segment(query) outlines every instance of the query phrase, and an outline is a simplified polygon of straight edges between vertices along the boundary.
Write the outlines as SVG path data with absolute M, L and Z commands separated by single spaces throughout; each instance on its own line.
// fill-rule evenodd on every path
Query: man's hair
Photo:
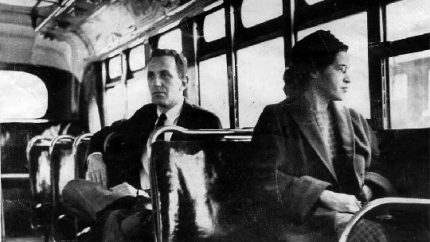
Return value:
M 337 54 L 340 52 L 348 50 L 348 46 L 335 37 L 330 31 L 318 30 L 300 40 L 293 46 L 291 58 L 292 62 L 291 66 L 285 70 L 283 78 L 285 83 L 284 90 L 288 97 L 296 97 L 305 91 L 308 86 L 310 81 L 310 72 L 317 70 L 322 70 L 333 63 Z
M 152 58 L 157 57 L 170 56 L 174 58 L 176 65 L 178 75 L 180 79 L 184 79 L 186 75 L 187 71 L 187 61 L 183 54 L 179 53 L 176 51 L 172 49 L 156 49 L 152 51 L 152 52 L 148 62 L 151 61 Z

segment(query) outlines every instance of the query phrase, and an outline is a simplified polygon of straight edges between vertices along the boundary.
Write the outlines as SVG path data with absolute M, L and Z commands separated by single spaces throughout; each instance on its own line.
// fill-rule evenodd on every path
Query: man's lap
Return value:
M 62 201 L 65 207 L 70 211 L 74 213 L 80 217 L 84 219 L 90 219 L 94 221 L 96 219 L 97 213 L 101 211 L 114 202 L 120 198 L 125 197 L 122 195 L 114 194 L 113 192 L 105 188 L 99 184 L 91 181 L 83 180 L 72 180 L 65 186 L 62 192 Z

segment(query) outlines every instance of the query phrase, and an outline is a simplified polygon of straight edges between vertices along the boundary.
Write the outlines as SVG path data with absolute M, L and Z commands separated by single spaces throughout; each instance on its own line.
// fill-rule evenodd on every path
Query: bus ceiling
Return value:
M 33 64 L 51 66 L 68 70 L 80 77 L 86 61 L 101 59 L 113 52 L 126 47 L 137 40 L 143 39 L 156 34 L 166 26 L 182 20 L 185 16 L 189 17 L 203 12 L 205 7 L 217 1 L 213 0 L 148 0 L 144 1 L 138 0 L 0 0 L 0 54 L 5 57 L 0 61 L 11 62 L 18 62 L 29 61 Z M 82 63 L 76 63 L 76 60 L 82 60 Z M 13 53 L 6 52 L 13 49 Z

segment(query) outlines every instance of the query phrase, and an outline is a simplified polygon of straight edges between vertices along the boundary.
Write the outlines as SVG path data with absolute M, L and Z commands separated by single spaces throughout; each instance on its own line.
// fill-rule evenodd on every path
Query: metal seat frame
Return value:
M 224 136 L 224 140 L 243 141 L 250 141 L 252 136 L 253 130 L 251 129 L 200 129 L 196 130 L 183 128 L 178 126 L 163 126 L 153 131 L 150 135 L 147 142 L 146 147 L 146 151 L 149 158 L 149 172 L 151 187 L 151 193 L 152 203 L 153 209 L 155 213 L 154 228 L 155 228 L 154 239 L 157 242 L 163 241 L 162 234 L 162 225 L 161 214 L 160 201 L 157 180 L 155 173 L 155 165 L 152 161 L 152 146 L 157 140 L 158 136 L 167 132 L 179 133 L 187 135 L 205 135 Z

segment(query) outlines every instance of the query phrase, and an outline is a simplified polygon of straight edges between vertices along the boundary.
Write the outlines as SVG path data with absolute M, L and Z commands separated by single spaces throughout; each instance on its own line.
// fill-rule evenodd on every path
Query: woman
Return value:
M 292 50 L 292 66 L 284 73 L 286 99 L 280 103 L 267 106 L 262 113 L 254 130 L 253 143 L 258 147 L 257 164 L 260 170 L 260 180 L 264 190 L 275 196 L 279 211 L 283 218 L 300 225 L 295 227 L 298 235 L 322 234 L 335 237 L 341 233 L 346 224 L 364 203 L 376 197 L 386 195 L 392 191 L 390 182 L 378 173 L 370 172 L 372 158 L 377 151 L 371 131 L 365 119 L 355 111 L 345 107 L 340 103 L 348 89 L 350 82 L 348 71 L 349 63 L 347 51 L 348 47 L 328 31 L 318 30 L 296 43 Z M 386 240 L 384 229 L 381 225 L 367 221 L 359 224 L 365 229 L 368 224 L 376 233 L 365 233 L 366 241 L 372 240 L 382 241 Z

